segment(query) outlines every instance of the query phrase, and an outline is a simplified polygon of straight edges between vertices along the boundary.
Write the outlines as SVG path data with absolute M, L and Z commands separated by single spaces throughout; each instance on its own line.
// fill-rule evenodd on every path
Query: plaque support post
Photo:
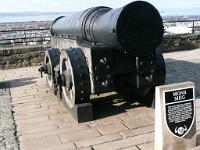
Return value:
M 155 111 L 155 150 L 184 150 L 190 148 L 196 147 L 196 127 L 195 104 L 195 97 L 194 82 L 182 82 L 184 83 L 170 84 L 156 87 Z

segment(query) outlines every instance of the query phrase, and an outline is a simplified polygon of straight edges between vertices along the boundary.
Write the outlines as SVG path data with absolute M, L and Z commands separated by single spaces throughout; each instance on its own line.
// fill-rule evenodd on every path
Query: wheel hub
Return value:
M 71 71 L 67 70 L 66 69 L 62 75 L 63 85 L 64 86 L 65 86 L 69 92 L 72 88 L 72 78 Z

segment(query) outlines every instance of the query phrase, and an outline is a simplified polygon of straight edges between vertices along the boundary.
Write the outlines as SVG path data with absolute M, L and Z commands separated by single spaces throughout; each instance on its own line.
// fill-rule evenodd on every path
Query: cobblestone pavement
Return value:
M 15 134 L 15 125 L 13 116 L 12 111 L 11 97 L 9 87 L 9 83 L 8 83 L 5 82 L 0 84 L 0 150 L 17 150 L 19 149 L 19 145 L 17 141 L 17 138 Z
M 149 108 L 139 105 L 131 99 L 123 99 L 113 92 L 111 95 L 104 95 L 96 100 L 97 101 L 94 106 L 94 114 L 95 120 L 85 123 L 78 124 L 67 111 L 61 101 L 54 96 L 46 86 L 45 78 L 41 78 L 37 71 L 38 67 L 28 67 L 24 68 L 7 70 L 0 70 L 0 80 L 1 84 L 6 81 L 10 83 L 10 87 L 12 102 L 12 110 L 16 126 L 15 131 L 20 144 L 20 149 L 23 150 L 35 149 L 40 150 L 62 150 L 69 149 L 92 150 L 100 150 L 113 149 L 117 150 L 121 149 L 126 150 L 154 150 L 154 109 Z M 200 49 L 195 50 L 169 53 L 164 54 L 167 70 L 167 78 L 166 83 L 175 83 L 188 81 L 192 81 L 195 83 L 196 91 L 196 107 L 197 143 L 197 147 L 190 150 L 196 150 L 200 149 L 200 127 L 200 79 Z M 0 130 L 0 135 L 7 135 Z M 12 128 L 9 132 L 13 133 Z M 9 122 L 9 118 L 5 120 Z M 10 133 L 9 137 L 13 137 Z

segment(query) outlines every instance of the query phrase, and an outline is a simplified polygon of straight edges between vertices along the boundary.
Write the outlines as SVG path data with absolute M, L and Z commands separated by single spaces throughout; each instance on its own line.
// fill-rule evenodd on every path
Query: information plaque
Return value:
M 189 88 L 185 89 L 182 89 L 170 91 L 166 91 L 164 95 L 165 97 L 165 121 L 167 125 L 167 126 L 171 133 L 178 137 L 183 137 L 187 134 L 194 122 L 194 115 L 195 111 L 194 102 L 194 88 Z
M 155 149 L 158 150 L 169 150 L 173 149 L 184 150 L 190 148 L 192 148 L 196 146 L 196 127 L 195 104 L 195 94 L 194 83 L 192 82 L 184 82 L 182 83 L 170 84 L 156 87 L 155 111 Z

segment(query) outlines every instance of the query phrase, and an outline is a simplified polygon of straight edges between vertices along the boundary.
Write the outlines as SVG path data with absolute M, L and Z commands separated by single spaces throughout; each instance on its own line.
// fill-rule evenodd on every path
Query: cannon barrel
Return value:
M 161 17 L 158 11 L 154 6 L 147 2 L 141 1 L 132 2 L 121 8 L 111 9 L 112 8 L 102 6 L 98 7 L 90 8 L 84 11 L 73 13 L 67 16 L 62 16 L 54 20 L 51 27 L 51 34 L 54 36 L 82 37 L 86 40 L 90 42 L 99 43 L 103 43 L 108 45 L 115 49 L 118 49 L 130 55 L 135 56 L 139 56 L 146 55 L 155 51 L 155 50 L 160 44 L 162 40 L 164 30 L 163 27 L 163 22 Z

